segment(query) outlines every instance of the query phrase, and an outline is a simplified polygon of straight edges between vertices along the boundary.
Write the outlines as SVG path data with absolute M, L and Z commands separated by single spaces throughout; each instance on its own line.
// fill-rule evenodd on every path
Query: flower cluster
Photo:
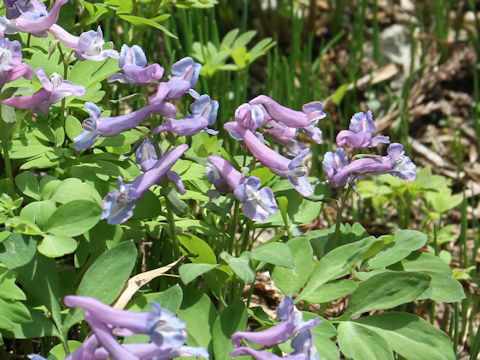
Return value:
M 389 138 L 385 136 L 375 136 L 376 130 L 372 113 L 369 109 L 365 115 L 363 112 L 356 113 L 352 118 L 350 122 L 349 130 L 343 130 L 337 135 L 336 142 L 339 147 L 335 152 L 327 152 L 324 157 L 323 163 L 323 167 L 328 179 L 328 183 L 333 187 L 343 187 L 346 185 L 353 174 L 378 173 L 378 174 L 389 173 L 394 176 L 399 177 L 407 181 L 413 181 L 416 177 L 415 166 L 409 157 L 405 156 L 403 145 L 397 143 L 393 143 L 389 145 L 386 156 L 381 156 L 375 155 L 358 159 L 350 162 L 343 146 L 348 145 L 355 151 L 369 147 L 375 147 L 381 143 L 390 144 Z
M 112 358 L 126 360 L 166 360 L 178 357 L 187 357 L 192 356 L 204 358 L 209 358 L 208 352 L 204 348 L 198 347 L 190 347 L 184 345 L 187 338 L 186 325 L 171 312 L 162 308 L 155 302 L 150 303 L 154 312 L 134 312 L 112 308 L 91 297 L 69 295 L 65 297 L 64 302 L 69 307 L 80 307 L 85 310 L 84 317 L 94 333 L 75 352 L 68 356 L 65 360 L 83 360 L 87 359 L 96 360 Z M 145 343 L 121 344 L 117 341 L 117 337 L 130 337 L 136 334 L 145 334 L 150 336 L 151 342 Z M 44 359 L 37 355 L 31 355 L 29 359 L 38 360 Z
M 258 360 L 271 360 L 286 359 L 293 360 L 297 359 L 308 360 L 320 360 L 313 342 L 313 336 L 309 330 L 317 325 L 322 321 L 318 318 L 307 321 L 303 320 L 301 312 L 295 308 L 293 300 L 290 296 L 286 296 L 280 305 L 277 311 L 278 316 L 282 321 L 278 324 L 263 331 L 251 332 L 237 332 L 232 335 L 232 342 L 235 347 L 230 354 L 232 356 L 251 355 Z M 265 350 L 259 350 L 246 346 L 242 346 L 242 341 L 246 340 L 252 343 L 268 348 L 285 342 L 292 338 L 291 346 L 295 351 L 284 357 L 280 357 Z
M 304 105 L 302 111 L 292 110 L 277 103 L 272 99 L 264 95 L 260 95 L 249 102 L 238 107 L 235 114 L 235 121 L 226 123 L 224 127 L 234 139 L 243 141 L 253 155 L 263 165 L 267 167 L 274 173 L 289 180 L 293 187 L 303 196 L 309 196 L 313 194 L 313 189 L 307 178 L 308 169 L 301 162 L 310 150 L 296 139 L 299 130 L 303 131 L 306 136 L 317 143 L 322 143 L 322 132 L 317 126 L 318 121 L 326 116 L 323 110 L 323 103 L 316 101 Z M 292 159 L 286 158 L 265 144 L 263 134 L 268 136 L 286 148 L 289 155 L 295 157 Z M 263 133 L 256 131 L 263 127 Z

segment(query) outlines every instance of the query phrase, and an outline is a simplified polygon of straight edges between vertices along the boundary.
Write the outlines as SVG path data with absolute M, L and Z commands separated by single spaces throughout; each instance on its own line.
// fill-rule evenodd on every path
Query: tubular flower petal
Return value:
M 338 146 L 342 147 L 346 145 L 353 147 L 355 149 L 363 149 L 369 147 L 376 147 L 380 143 L 384 143 L 388 144 L 390 141 L 388 136 L 380 136 L 374 137 L 376 130 L 373 117 L 371 110 L 368 110 L 366 114 L 362 112 L 356 113 L 351 119 L 349 129 L 340 131 L 336 138 L 336 142 Z
M 166 100 L 173 100 L 178 99 L 190 90 L 196 86 L 201 69 L 201 65 L 194 62 L 193 59 L 189 57 L 185 57 L 172 65 L 171 71 L 174 76 L 170 76 L 168 82 L 163 82 L 159 84 L 156 94 L 149 98 L 151 104 L 157 104 Z
M 302 153 L 292 160 L 285 158 L 259 140 L 253 133 L 236 122 L 229 122 L 224 125 L 224 127 L 230 134 L 234 133 L 242 139 L 249 149 L 252 154 L 265 166 L 269 167 L 271 171 L 289 180 L 293 187 L 301 194 L 305 196 L 309 196 L 313 194 L 313 190 L 306 176 L 308 170 L 304 165 L 300 165 L 300 163 L 309 151 L 309 149 L 305 149 Z
M 293 110 L 279 104 L 269 97 L 264 95 L 260 95 L 250 101 L 249 104 L 254 105 L 264 105 L 268 113 L 271 118 L 288 126 L 302 129 L 309 138 L 317 143 L 322 143 L 322 137 L 321 139 L 322 132 L 316 125 L 318 121 L 326 117 L 323 104 L 318 101 L 308 103 L 302 106 L 302 111 Z
M 161 103 L 157 105 L 149 105 L 128 114 L 112 117 L 104 117 L 100 118 L 101 110 L 97 105 L 91 102 L 86 102 L 85 107 L 91 118 L 85 120 L 82 124 L 83 128 L 82 132 L 73 140 L 76 142 L 75 148 L 78 152 L 92 145 L 99 136 L 106 137 L 112 137 L 117 135 L 124 131 L 129 130 L 138 125 L 147 117 L 152 114 L 159 114 L 165 116 L 172 116 L 176 113 L 175 105 L 168 103 Z
M 246 103 L 241 105 L 236 109 L 235 114 L 235 120 L 243 126 L 253 132 L 257 130 L 261 126 L 262 126 L 265 120 L 264 111 L 261 105 L 251 105 Z
M 29 109 L 46 114 L 51 106 L 68 96 L 83 96 L 85 93 L 85 89 L 83 86 L 74 84 L 69 81 L 65 80 L 58 74 L 54 73 L 48 78 L 42 68 L 38 68 L 34 70 L 43 86 L 44 87 L 31 95 L 23 96 L 16 96 L 2 101 L 3 104 L 22 109 Z
M 102 219 L 107 219 L 108 223 L 114 225 L 122 223 L 129 219 L 133 214 L 133 210 L 136 204 L 144 195 L 152 185 L 159 183 L 184 152 L 188 149 L 188 145 L 184 144 L 176 147 L 166 153 L 158 160 L 154 166 L 140 175 L 132 182 L 128 184 L 124 184 L 120 176 L 119 181 L 118 190 L 114 190 L 108 193 L 103 202 L 103 210 Z
M 232 341 L 235 347 L 240 345 L 242 340 L 246 340 L 258 345 L 262 345 L 266 347 L 271 347 L 286 341 L 301 331 L 307 329 L 317 326 L 321 321 L 317 318 L 305 322 L 302 317 L 302 313 L 295 308 L 293 300 L 290 296 L 286 296 L 280 305 L 277 311 L 278 316 L 282 321 L 278 324 L 266 330 L 254 332 L 237 332 L 232 335 Z
M 107 57 L 118 58 L 119 56 L 118 51 L 110 49 L 103 50 L 103 46 L 105 42 L 103 38 L 103 34 L 100 25 L 97 29 L 97 31 L 91 30 L 83 33 L 78 37 L 72 35 L 58 25 L 54 24 L 48 29 L 52 35 L 66 46 L 72 49 L 75 53 L 75 57 L 80 60 L 104 61 Z
M 298 128 L 289 127 L 281 123 L 274 120 L 270 120 L 266 125 L 268 126 L 264 131 L 268 136 L 278 143 L 284 146 L 288 155 L 293 156 L 298 156 L 305 149 L 305 145 L 295 139 L 298 133 Z
M 165 347 L 179 347 L 183 345 L 186 339 L 186 334 L 184 330 L 186 325 L 168 310 L 160 308 L 158 304 L 152 302 L 153 312 L 135 312 L 116 309 L 104 304 L 96 299 L 90 297 L 70 295 L 65 297 L 64 301 L 67 306 L 72 307 L 77 306 L 83 308 L 89 315 L 91 319 L 110 326 L 113 328 L 125 328 L 137 334 L 148 334 L 155 345 Z M 103 340 L 98 339 L 100 343 Z
M 46 31 L 57 22 L 61 7 L 69 1 L 67 0 L 57 0 L 54 4 L 50 12 L 47 12 L 46 7 L 41 0 L 32 0 L 28 1 L 7 1 L 7 16 L 0 18 L 0 32 L 8 34 L 14 34 L 20 32 L 27 32 L 36 36 L 45 37 L 46 35 Z
M 247 217 L 254 221 L 266 221 L 269 216 L 277 212 L 278 208 L 275 198 L 271 189 L 267 187 L 261 188 L 261 183 L 259 179 L 253 176 L 246 178 L 237 170 L 233 166 L 230 162 L 223 158 L 218 156 L 208 156 L 207 161 L 211 164 L 211 168 L 207 168 L 207 179 L 210 183 L 214 184 L 218 191 L 224 194 L 228 191 L 228 188 L 232 190 L 234 195 L 239 201 L 243 202 L 242 206 L 242 210 Z
M 168 118 L 164 123 L 153 130 L 151 134 L 156 134 L 160 132 L 167 131 L 175 133 L 180 136 L 190 136 L 207 129 L 207 127 L 213 125 L 216 120 L 219 105 L 217 101 L 213 100 L 212 101 L 208 95 L 202 95 L 190 105 L 191 114 L 186 118 L 177 120 L 173 118 Z
M 122 83 L 128 83 L 139 86 L 155 82 L 163 77 L 164 69 L 158 64 L 154 64 L 147 66 L 147 59 L 142 49 L 137 45 L 130 47 L 124 44 L 121 50 L 119 62 L 119 67 L 123 70 L 123 74 L 119 73 L 112 75 L 107 79 L 109 82 L 118 81 Z
M 33 76 L 33 72 L 29 64 L 23 63 L 22 62 L 21 44 L 17 41 L 10 41 L 8 38 L 0 39 L 0 88 L 4 86 L 6 83 L 11 82 L 23 76 L 25 78 L 30 80 Z
M 135 157 L 137 164 L 140 164 L 144 173 L 154 167 L 157 162 L 158 158 L 154 147 L 150 140 L 146 139 L 140 146 L 135 153 Z M 185 188 L 183 183 L 180 177 L 176 172 L 172 171 L 168 171 L 166 175 L 169 182 L 173 183 L 177 189 L 178 193 L 185 194 Z
M 409 157 L 404 155 L 403 145 L 396 143 L 392 143 L 387 150 L 388 156 L 378 156 L 367 158 L 358 159 L 348 164 L 348 160 L 343 149 L 338 149 L 335 154 L 328 152 L 325 156 L 323 163 L 324 169 L 327 175 L 329 184 L 333 187 L 342 187 L 346 185 L 351 174 L 356 173 L 360 174 L 371 173 L 390 173 L 391 175 L 399 177 L 407 181 L 413 181 L 416 177 L 415 166 Z

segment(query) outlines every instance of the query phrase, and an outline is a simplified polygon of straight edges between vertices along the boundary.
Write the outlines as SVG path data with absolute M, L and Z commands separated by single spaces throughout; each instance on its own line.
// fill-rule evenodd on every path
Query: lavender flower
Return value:
M 312 140 L 318 143 L 322 143 L 322 137 L 321 139 L 322 132 L 316 125 L 320 119 L 327 117 L 323 110 L 324 108 L 322 103 L 318 101 L 313 102 L 303 105 L 302 111 L 298 111 L 290 109 L 279 104 L 269 97 L 264 95 L 261 95 L 249 101 L 249 104 L 254 105 L 264 105 L 268 113 L 271 118 L 288 126 L 302 129 L 307 136 Z
M 212 126 L 216 120 L 219 105 L 217 101 L 213 100 L 212 101 L 208 95 L 202 95 L 190 105 L 191 114 L 186 118 L 177 120 L 173 118 L 168 118 L 164 123 L 153 130 L 151 134 L 156 134 L 163 131 L 168 131 L 173 132 L 180 136 L 191 136 L 201 131 L 206 130 L 210 133 L 216 134 L 217 132 L 207 129 L 208 126 Z
M 373 118 L 373 114 L 369 109 L 366 114 L 362 112 L 357 113 L 351 118 L 349 130 L 343 130 L 338 133 L 336 140 L 337 145 L 340 147 L 347 145 L 352 147 L 355 149 L 363 149 L 369 147 L 376 147 L 380 143 L 384 143 L 388 144 L 390 141 L 388 136 L 378 136 L 374 137 L 376 130 Z
M 305 145 L 295 139 L 298 133 L 298 128 L 289 127 L 281 123 L 274 120 L 271 120 L 266 123 L 267 127 L 264 131 L 271 138 L 278 143 L 284 146 L 286 151 L 288 155 L 293 156 L 297 156 L 303 152 L 305 148 Z
M 258 345 L 269 347 L 285 342 L 300 332 L 317 326 L 322 321 L 317 318 L 305 322 L 302 317 L 302 313 L 296 309 L 293 300 L 290 296 L 286 296 L 280 305 L 277 310 L 277 315 L 282 321 L 278 324 L 266 330 L 253 332 L 235 332 L 232 336 L 232 341 L 235 347 L 239 347 L 243 339 Z
M 159 84 L 156 94 L 149 98 L 151 104 L 157 104 L 167 100 L 173 100 L 178 99 L 190 90 L 196 86 L 201 68 L 201 65 L 194 62 L 192 58 L 186 57 L 177 62 L 172 66 L 171 71 L 174 76 L 169 77 L 168 82 L 163 82 Z
M 23 76 L 25 78 L 30 80 L 33 76 L 33 72 L 30 65 L 22 62 L 21 44 L 17 41 L 10 41 L 8 38 L 0 39 L 0 88 L 2 88 L 6 83 L 11 82 Z
M 0 32 L 7 34 L 15 34 L 19 32 L 26 32 L 31 33 L 36 36 L 45 37 L 48 29 L 57 22 L 61 7 L 69 1 L 67 0 L 57 0 L 54 4 L 50 12 L 48 12 L 44 3 L 40 0 L 6 0 L 7 12 L 7 17 L 0 17 Z
M 68 307 L 78 306 L 85 309 L 84 317 L 91 327 L 94 334 L 88 339 L 74 353 L 67 357 L 67 360 L 97 360 L 101 359 L 152 360 L 167 360 L 182 356 L 195 356 L 208 358 L 208 353 L 202 348 L 184 346 L 187 335 L 185 331 L 186 325 L 171 312 L 162 308 L 152 301 L 153 312 L 134 312 L 116 309 L 106 305 L 91 297 L 77 296 L 68 296 L 63 300 Z M 153 342 L 146 343 L 126 344 L 121 345 L 117 341 L 116 336 L 129 337 L 137 334 L 148 334 Z
M 187 144 L 182 144 L 165 153 L 156 163 L 153 167 L 139 176 L 132 182 L 128 184 L 124 184 L 122 178 L 119 176 L 118 190 L 114 190 L 108 193 L 103 202 L 103 210 L 102 219 L 107 219 L 108 223 L 114 225 L 122 223 L 129 219 L 133 214 L 133 210 L 136 204 L 144 195 L 152 185 L 159 183 L 184 152 L 189 148 Z
M 258 105 L 251 105 L 246 103 L 241 105 L 236 109 L 235 114 L 235 119 L 239 124 L 253 132 L 257 130 L 268 118 L 268 114 L 265 114 L 262 106 Z
M 309 196 L 313 194 L 313 189 L 308 180 L 306 175 L 308 171 L 306 167 L 300 164 L 303 159 L 310 150 L 306 149 L 295 158 L 292 160 L 285 158 L 259 140 L 253 133 L 236 122 L 229 122 L 224 125 L 224 127 L 231 135 L 235 134 L 234 138 L 237 137 L 241 138 L 247 146 L 252 154 L 265 166 L 269 167 L 271 171 L 283 177 L 287 178 L 295 189 L 301 194 L 305 196 Z
M 223 179 L 230 189 L 232 189 L 234 195 L 239 201 L 243 202 L 242 206 L 242 210 L 249 219 L 262 222 L 267 220 L 269 216 L 277 212 L 278 207 L 271 189 L 267 187 L 261 188 L 261 182 L 257 177 L 253 176 L 246 178 L 237 170 L 233 166 L 230 162 L 223 158 L 218 156 L 210 156 L 206 159 L 214 168 L 207 168 L 207 180 L 217 186 L 218 185 L 221 191 L 225 191 L 225 185 L 219 178 Z
M 238 347 L 231 351 L 230 355 L 233 356 L 250 355 L 259 360 L 278 360 L 282 359 L 289 360 L 320 360 L 319 356 L 316 351 L 316 348 L 313 344 L 313 336 L 309 329 L 303 329 L 292 339 L 291 345 L 294 350 L 292 353 L 284 357 L 280 357 L 264 350 L 258 350 L 247 347 Z
M 97 105 L 91 102 L 86 102 L 85 107 L 90 116 L 90 118 L 83 121 L 83 131 L 73 140 L 76 142 L 75 149 L 79 151 L 87 148 L 93 144 L 99 136 L 106 137 L 113 137 L 140 124 L 147 117 L 152 114 L 160 114 L 164 116 L 173 116 L 176 112 L 175 105 L 168 103 L 161 103 L 157 105 L 149 105 L 128 114 L 112 117 L 100 117 L 101 111 Z
M 135 312 L 116 309 L 104 304 L 98 300 L 90 297 L 70 295 L 64 298 L 64 303 L 69 307 L 77 306 L 83 308 L 88 313 L 90 318 L 99 323 L 107 324 L 113 328 L 127 329 L 136 334 L 148 334 L 157 346 L 162 346 L 179 347 L 183 345 L 186 339 L 186 334 L 184 330 L 187 325 L 181 321 L 172 313 L 166 309 L 162 309 L 158 304 L 152 302 L 153 312 Z
M 329 152 L 325 154 L 323 165 L 325 171 L 327 175 L 329 184 L 333 187 L 342 187 L 346 185 L 351 174 L 356 173 L 360 174 L 371 173 L 390 173 L 391 175 L 399 177 L 407 181 L 413 181 L 416 177 L 415 166 L 409 157 L 404 155 L 403 145 L 396 143 L 392 143 L 387 150 L 388 156 L 377 156 L 359 159 L 349 163 L 344 150 L 339 148 L 335 153 Z
M 128 83 L 139 86 L 155 82 L 163 77 L 164 69 L 158 64 L 154 64 L 147 66 L 147 59 L 142 49 L 137 45 L 130 47 L 124 44 L 121 50 L 119 62 L 119 67 L 123 70 L 124 74 L 118 73 L 113 75 L 108 78 L 108 82 L 118 81 L 122 83 Z
M 45 71 L 41 68 L 36 68 L 35 72 L 40 81 L 43 86 L 44 87 L 31 95 L 23 96 L 16 96 L 2 101 L 3 104 L 22 109 L 30 109 L 33 111 L 38 111 L 44 114 L 46 114 L 51 106 L 68 96 L 83 96 L 85 93 L 85 88 L 80 85 L 74 84 L 69 81 L 62 79 L 61 75 L 54 73 L 49 77 L 46 76 Z
M 135 153 L 135 157 L 137 164 L 140 164 L 144 173 L 154 167 L 158 159 L 154 145 L 147 138 L 140 146 Z M 180 177 L 176 172 L 169 170 L 166 175 L 169 182 L 171 182 L 176 186 L 177 192 L 183 195 L 186 192 L 185 187 Z M 164 153 L 160 147 L 161 152 Z
M 71 34 L 58 25 L 54 24 L 49 29 L 49 31 L 52 35 L 66 46 L 74 51 L 77 59 L 81 60 L 104 61 L 107 57 L 118 58 L 119 56 L 118 51 L 110 49 L 103 51 L 103 46 L 105 42 L 103 38 L 103 34 L 100 25 L 97 29 L 97 31 L 91 30 L 83 33 L 78 37 Z

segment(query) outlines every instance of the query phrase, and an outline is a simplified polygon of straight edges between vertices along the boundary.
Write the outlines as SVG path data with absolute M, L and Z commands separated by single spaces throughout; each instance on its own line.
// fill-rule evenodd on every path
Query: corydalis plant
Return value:
M 122 178 L 119 176 L 118 190 L 114 190 L 108 193 L 103 200 L 103 210 L 102 219 L 106 219 L 109 224 L 114 225 L 122 223 L 128 220 L 133 214 L 133 210 L 137 202 L 143 197 L 150 187 L 161 182 L 175 163 L 190 146 L 184 144 L 176 147 L 166 153 L 152 166 L 146 171 L 139 176 L 132 182 L 128 184 L 124 184 Z
M 68 96 L 83 96 L 85 93 L 85 87 L 73 83 L 62 78 L 62 76 L 57 73 L 52 73 L 48 78 L 43 68 L 36 68 L 35 72 L 43 87 L 33 94 L 24 96 L 16 96 L 2 101 L 3 104 L 11 106 L 15 108 L 24 109 L 29 109 L 35 112 L 39 112 L 46 114 L 51 106 Z
M 33 73 L 31 66 L 23 62 L 22 59 L 21 44 L 17 41 L 10 41 L 8 38 L 0 39 L 0 88 L 2 88 L 5 84 L 13 81 L 21 77 L 28 79 L 32 79 Z
M 231 356 L 250 355 L 259 360 L 276 360 L 281 358 L 265 350 L 254 349 L 250 347 L 241 345 L 246 340 L 254 344 L 269 348 L 292 339 L 292 346 L 295 351 L 291 354 L 287 355 L 284 359 L 319 360 L 313 341 L 313 336 L 309 330 L 317 325 L 322 321 L 318 318 L 312 319 L 308 321 L 304 321 L 301 312 L 295 308 L 293 300 L 290 296 L 286 296 L 276 311 L 281 321 L 280 323 L 266 330 L 253 332 L 235 332 L 232 336 L 232 341 L 235 348 L 230 354 Z
M 7 34 L 15 34 L 19 32 L 27 32 L 40 37 L 46 37 L 46 31 L 57 22 L 59 15 L 62 6 L 66 4 L 69 0 L 57 0 L 52 7 L 51 11 L 48 12 L 44 3 L 40 0 L 4 0 L 7 9 L 7 13 L 5 17 L 0 17 L 0 32 Z
M 65 304 L 70 307 L 78 306 L 85 310 L 84 316 L 93 331 L 93 335 L 88 339 L 72 354 L 68 356 L 66 360 L 105 359 L 110 357 L 114 359 L 137 360 L 141 359 L 148 360 L 166 360 L 181 356 L 192 356 L 208 358 L 208 353 L 204 348 L 196 347 L 189 347 L 184 345 L 187 335 L 185 331 L 186 325 L 171 312 L 162 308 L 155 302 L 151 303 L 153 312 L 135 312 L 116 309 L 102 303 L 94 298 L 82 296 L 66 296 L 64 300 Z M 151 342 L 145 343 L 123 344 L 118 343 L 116 336 L 129 337 L 136 334 L 145 334 L 150 336 Z
M 103 50 L 103 46 L 105 42 L 103 38 L 103 34 L 100 25 L 97 29 L 97 31 L 91 30 L 83 33 L 78 37 L 71 34 L 58 25 L 54 24 L 49 28 L 49 32 L 58 40 L 73 51 L 74 51 L 76 59 L 82 60 L 103 61 L 108 57 L 116 58 L 120 57 L 117 51 L 111 49 Z
M 269 216 L 277 212 L 278 208 L 275 198 L 271 189 L 267 187 L 261 188 L 261 183 L 259 179 L 254 176 L 246 178 L 237 170 L 233 166 L 230 162 L 223 158 L 218 156 L 209 156 L 207 160 L 212 165 L 206 168 L 206 176 L 208 181 L 214 185 L 217 190 L 222 194 L 226 194 L 230 189 L 238 200 L 242 202 L 242 211 L 250 220 L 263 222 L 267 220 Z

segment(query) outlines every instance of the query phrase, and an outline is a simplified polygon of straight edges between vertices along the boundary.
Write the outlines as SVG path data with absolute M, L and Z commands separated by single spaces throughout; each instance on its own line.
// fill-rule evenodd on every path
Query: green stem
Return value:
M 336 222 L 335 227 L 335 232 L 333 248 L 334 250 L 337 246 L 339 241 L 340 230 L 340 226 L 342 221 L 343 211 L 345 206 L 346 200 L 350 192 L 350 189 L 346 189 L 348 190 L 343 190 L 340 196 L 339 203 L 337 210 Z
M 234 211 L 231 226 L 229 240 L 228 248 L 228 252 L 231 254 L 233 250 L 235 237 L 238 222 L 239 210 L 239 206 L 240 202 L 236 199 L 235 198 Z
M 165 199 L 167 214 L 167 219 L 172 239 L 172 243 L 174 255 L 174 258 L 177 259 L 179 258 L 181 253 L 180 250 L 180 244 L 176 233 L 176 229 L 174 217 L 173 212 L 171 209 L 171 204 L 169 200 L 165 194 Z M 165 181 L 167 181 L 166 178 Z
M 4 163 L 6 174 L 9 180 L 8 185 L 8 191 L 9 195 L 13 197 L 14 195 L 14 181 L 13 176 L 10 159 L 9 156 L 9 140 L 6 135 L 2 140 L 2 147 L 3 153 Z

